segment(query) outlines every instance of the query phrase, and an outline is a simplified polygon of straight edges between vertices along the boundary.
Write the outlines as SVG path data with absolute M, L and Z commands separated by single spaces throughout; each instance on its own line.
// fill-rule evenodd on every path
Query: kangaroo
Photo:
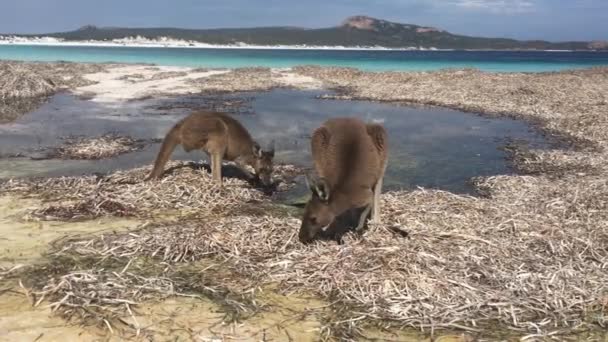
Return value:
M 181 143 L 186 153 L 199 148 L 208 154 L 211 164 L 212 176 L 215 181 L 222 185 L 221 166 L 222 160 L 235 161 L 237 165 L 247 176 L 250 180 L 257 179 L 261 180 L 263 186 L 271 186 L 271 177 L 273 169 L 274 145 L 274 140 L 269 150 L 263 151 L 258 144 L 251 137 L 248 131 L 238 121 L 227 114 L 216 112 L 199 111 L 193 113 L 181 120 L 171 128 L 164 139 L 152 170 L 146 180 L 157 179 L 162 175 L 164 167 L 176 146 Z M 254 168 L 255 176 L 245 169 L 246 164 Z
M 319 232 L 327 230 L 337 217 L 350 209 L 359 208 L 364 208 L 363 212 L 359 219 L 359 223 L 355 230 L 360 233 L 371 210 L 372 223 L 380 223 L 380 207 L 379 198 L 388 157 L 388 147 L 387 134 L 383 126 L 376 124 L 367 124 L 357 118 L 336 118 L 328 120 L 313 132 L 311 146 L 314 167 L 319 178 L 306 177 L 308 185 L 312 193 L 312 197 L 306 205 L 299 233 L 299 240 L 303 243 L 309 243 L 316 237 Z

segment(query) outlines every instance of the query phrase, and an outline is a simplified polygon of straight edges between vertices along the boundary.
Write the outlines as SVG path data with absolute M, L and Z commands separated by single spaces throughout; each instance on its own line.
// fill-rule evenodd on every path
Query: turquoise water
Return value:
M 554 52 L 532 51 L 355 51 L 297 50 L 228 49 L 174 48 L 110 47 L 30 46 L 26 45 L 0 45 L 0 59 L 11 60 L 40 61 L 107 62 L 136 63 L 150 63 L 159 65 L 226 68 L 253 66 L 284 67 L 310 64 L 328 66 L 346 66 L 375 71 L 392 70 L 435 70 L 447 68 L 476 68 L 487 71 L 508 72 L 538 72 L 597 66 L 608 66 L 608 52 Z

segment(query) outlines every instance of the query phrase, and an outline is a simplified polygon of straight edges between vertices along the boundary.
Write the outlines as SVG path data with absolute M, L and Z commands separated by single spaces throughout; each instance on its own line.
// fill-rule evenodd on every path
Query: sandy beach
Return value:
M 323 241 L 306 247 L 297 241 L 299 217 L 272 202 L 245 182 L 232 179 L 224 190 L 213 185 L 209 173 L 179 162 L 172 164 L 176 170 L 154 185 L 142 181 L 151 166 L 117 172 L 109 175 L 34 179 L 0 180 L 0 211 L 11 207 L 10 214 L 0 217 L 0 230 L 7 239 L 0 239 L 0 249 L 7 250 L 14 244 L 23 244 L 28 256 L 13 255 L 0 263 L 0 297 L 9 298 L 19 310 L 30 312 L 27 301 L 53 309 L 53 320 L 65 319 L 91 328 L 69 332 L 133 337 L 162 335 L 160 327 L 195 326 L 193 337 L 227 336 L 232 325 L 235 336 L 260 338 L 262 325 L 277 339 L 309 333 L 326 339 L 391 338 L 396 340 L 451 336 L 456 340 L 511 338 L 605 338 L 608 305 L 608 67 L 548 73 L 489 73 L 471 69 L 428 72 L 366 72 L 355 69 L 305 66 L 290 68 L 201 69 L 140 65 L 0 62 L 0 124 L 10 124 L 57 93 L 66 91 L 95 103 L 117 106 L 147 98 L 262 91 L 280 88 L 327 91 L 318 99 L 362 100 L 392 103 L 399 106 L 441 106 L 490 117 L 507 117 L 528 121 L 561 144 L 548 150 L 513 149 L 510 154 L 518 173 L 471 179 L 479 196 L 469 196 L 431 189 L 383 193 L 382 225 L 372 226 L 362 239 L 347 235 L 343 245 Z M 218 333 L 206 330 L 223 319 L 208 316 L 209 323 L 190 322 L 184 318 L 210 309 L 235 316 Z M 164 301 L 186 301 L 189 309 L 174 315 L 173 325 L 162 320 L 157 306 Z M 28 246 L 29 235 L 12 235 L 13 228 L 45 230 L 64 226 L 66 234 L 47 234 L 34 246 Z M 291 323 L 281 332 L 281 317 L 303 317 L 305 332 Z M 314 304 L 294 304 L 290 315 L 286 311 L 293 296 L 315 298 Z M 7 311 L 0 312 L 0 330 L 10 328 Z M 389 228 L 397 226 L 409 233 L 407 239 L 398 236 Z M 192 297 L 206 298 L 195 309 Z M 277 173 L 284 175 L 295 171 L 286 166 Z M 8 336 L 18 338 L 23 331 L 13 330 Z
M 394 48 L 379 46 L 327 46 L 305 45 L 255 45 L 243 43 L 229 44 L 211 44 L 194 41 L 188 41 L 176 39 L 168 37 L 161 37 L 158 39 L 148 39 L 144 37 L 128 37 L 120 39 L 115 39 L 111 41 L 97 41 L 93 40 L 85 41 L 68 41 L 51 37 L 34 37 L 30 38 L 9 36 L 0 36 L 0 45 L 21 45 L 44 46 L 81 46 L 104 47 L 126 47 L 185 48 L 226 49 L 257 49 L 270 50 L 274 49 L 289 50 L 331 50 L 354 51 L 400 51 L 423 50 L 432 50 L 451 51 L 451 49 L 443 49 L 416 47 Z

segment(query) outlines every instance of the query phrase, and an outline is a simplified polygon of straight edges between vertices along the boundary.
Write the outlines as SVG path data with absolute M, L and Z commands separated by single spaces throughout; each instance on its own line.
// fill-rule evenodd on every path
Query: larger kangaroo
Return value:
M 306 206 L 299 233 L 299 240 L 304 243 L 312 241 L 320 231 L 326 230 L 338 216 L 350 209 L 357 208 L 365 208 L 359 220 L 359 224 L 356 230 L 360 230 L 364 225 L 370 210 L 372 211 L 372 220 L 375 224 L 380 222 L 380 208 L 379 197 L 381 190 L 383 178 L 387 163 L 388 145 L 386 130 L 379 124 L 366 124 L 361 120 L 353 118 L 337 118 L 328 120 L 312 134 L 311 144 L 314 167 L 319 177 L 316 179 L 306 178 L 313 195 Z
M 164 167 L 176 146 L 180 143 L 186 152 L 199 148 L 208 154 L 211 164 L 212 176 L 215 181 L 222 185 L 221 166 L 222 160 L 235 161 L 240 168 L 251 178 L 258 176 L 264 186 L 271 186 L 271 176 L 273 169 L 274 146 L 268 151 L 263 151 L 260 147 L 251 137 L 249 133 L 237 120 L 226 114 L 217 112 L 206 112 L 202 111 L 193 113 L 178 122 L 167 134 L 162 144 L 152 171 L 146 179 L 157 179 L 162 175 Z M 245 168 L 245 164 L 253 167 L 256 175 L 251 175 Z

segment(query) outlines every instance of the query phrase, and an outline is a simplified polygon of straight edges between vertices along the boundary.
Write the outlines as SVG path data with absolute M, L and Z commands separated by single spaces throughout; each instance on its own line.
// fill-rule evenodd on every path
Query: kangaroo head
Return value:
M 324 231 L 332 224 L 335 219 L 336 215 L 330 203 L 331 195 L 330 189 L 325 179 L 314 179 L 307 175 L 306 178 L 308 186 L 312 192 L 312 196 L 306 206 L 299 233 L 299 240 L 303 243 L 307 243 L 313 240 L 319 232 Z
M 273 161 L 274 156 L 275 152 L 274 143 L 274 139 L 271 144 L 267 150 L 263 150 L 258 143 L 254 142 L 252 149 L 253 160 L 251 164 L 254 169 L 255 173 L 259 178 L 264 186 L 268 186 L 272 185 Z

